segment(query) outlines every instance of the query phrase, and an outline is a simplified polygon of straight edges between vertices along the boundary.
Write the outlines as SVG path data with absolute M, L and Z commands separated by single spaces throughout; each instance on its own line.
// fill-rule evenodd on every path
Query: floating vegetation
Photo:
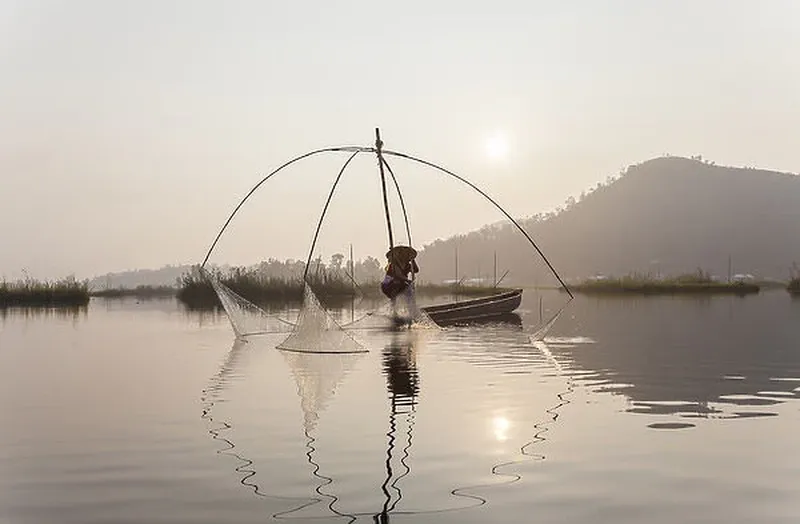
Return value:
M 635 274 L 620 278 L 602 278 L 587 280 L 571 288 L 575 291 L 586 294 L 716 294 L 720 293 L 735 294 L 746 294 L 757 293 L 761 290 L 758 284 L 741 281 L 723 282 L 714 280 L 706 273 L 699 271 L 697 273 L 681 275 L 676 277 L 657 279 L 644 275 Z
M 178 288 L 171 286 L 156 286 L 140 285 L 133 288 L 111 288 L 100 290 L 91 291 L 90 294 L 92 297 L 115 298 L 135 297 L 136 298 L 153 298 L 172 297 L 177 294 Z
M 88 287 L 88 281 L 78 281 L 71 277 L 53 281 L 41 281 L 29 278 L 13 282 L 4 281 L 0 282 L 0 308 L 13 307 L 67 307 L 84 306 L 89 302 L 90 298 Z

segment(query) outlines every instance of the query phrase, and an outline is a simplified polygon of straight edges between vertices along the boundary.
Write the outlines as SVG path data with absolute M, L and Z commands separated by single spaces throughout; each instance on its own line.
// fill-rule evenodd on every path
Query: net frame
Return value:
M 258 188 L 273 176 L 287 167 L 305 158 L 328 152 L 347 152 L 352 153 L 340 170 L 330 192 L 319 221 L 309 255 L 309 263 L 306 264 L 304 278 L 304 307 L 300 314 L 302 318 L 307 305 L 312 308 L 319 308 L 327 314 L 319 316 L 326 321 L 318 321 L 316 325 L 330 327 L 327 331 L 333 330 L 345 331 L 324 308 L 309 287 L 306 276 L 319 232 L 330 202 L 340 179 L 352 159 L 358 154 L 363 152 L 376 153 L 381 179 L 389 240 L 389 248 L 393 248 L 393 236 L 387 197 L 384 168 L 390 173 L 401 202 L 409 243 L 411 243 L 411 235 L 405 204 L 396 176 L 386 160 L 384 155 L 402 158 L 430 167 L 463 183 L 481 195 L 503 214 L 512 223 L 539 255 L 570 297 L 562 310 L 574 299 L 574 295 L 531 236 L 522 227 L 504 208 L 485 192 L 468 180 L 449 170 L 432 162 L 398 151 L 384 150 L 379 129 L 375 128 L 376 136 L 375 147 L 351 146 L 328 147 L 311 151 L 298 156 L 286 162 L 262 178 L 245 196 L 234 209 L 217 234 L 207 252 L 200 267 L 204 268 L 221 237 L 239 210 Z M 232 318 L 231 314 L 241 310 L 254 312 L 262 316 L 268 314 L 243 297 L 235 293 L 220 282 L 215 286 L 212 279 L 212 286 L 219 297 L 237 335 L 251 330 Z M 418 318 L 425 324 L 435 324 L 430 317 L 424 318 L 424 312 L 415 307 L 417 311 L 413 317 Z M 537 334 L 548 331 L 560 314 L 556 314 L 553 319 L 537 329 Z M 300 317 L 287 341 L 299 332 Z M 414 276 L 412 272 L 412 285 Z M 413 290 L 411 296 L 413 301 Z

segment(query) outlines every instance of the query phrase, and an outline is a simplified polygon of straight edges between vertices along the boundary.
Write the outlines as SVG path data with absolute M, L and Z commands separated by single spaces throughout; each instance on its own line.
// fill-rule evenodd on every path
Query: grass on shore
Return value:
M 256 304 L 301 303 L 303 296 L 303 282 L 301 277 L 288 279 L 279 277 L 266 276 L 256 271 L 243 268 L 234 268 L 226 272 L 215 270 L 211 271 L 212 275 L 224 285 L 239 295 Z M 222 305 L 209 281 L 197 272 L 193 271 L 185 274 L 181 277 L 176 297 L 189 307 L 212 307 Z M 353 296 L 353 285 L 343 277 L 333 276 L 325 273 L 309 277 L 312 287 L 322 301 L 334 301 Z
M 571 286 L 572 290 L 586 294 L 678 294 L 685 293 L 708 294 L 726 293 L 739 294 L 757 293 L 761 290 L 759 284 L 740 282 L 719 282 L 713 280 L 701 271 L 695 274 L 688 274 L 666 279 L 654 279 L 648 276 L 632 275 L 620 278 L 597 280 L 588 280 L 576 285 Z
M 794 278 L 792 278 L 788 284 L 787 289 L 790 293 L 795 294 L 800 294 L 800 276 Z
M 0 308 L 11 307 L 66 307 L 85 306 L 90 300 L 87 281 L 78 281 L 73 278 L 67 278 L 55 281 L 43 281 L 28 279 L 14 282 L 0 281 Z

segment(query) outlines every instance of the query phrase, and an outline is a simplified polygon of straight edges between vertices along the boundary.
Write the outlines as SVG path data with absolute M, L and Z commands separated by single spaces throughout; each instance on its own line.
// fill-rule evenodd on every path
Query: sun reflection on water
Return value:
M 497 441 L 503 442 L 508 440 L 508 431 L 510 427 L 510 421 L 506 418 L 502 416 L 495 416 L 492 421 L 492 426 L 494 435 Z

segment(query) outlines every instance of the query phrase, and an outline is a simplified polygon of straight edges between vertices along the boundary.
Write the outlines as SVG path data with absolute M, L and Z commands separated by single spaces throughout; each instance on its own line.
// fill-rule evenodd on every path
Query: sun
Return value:
M 507 157 L 509 148 L 507 139 L 502 133 L 496 133 L 488 138 L 485 145 L 487 154 L 490 159 L 495 161 L 499 161 L 503 160 Z

